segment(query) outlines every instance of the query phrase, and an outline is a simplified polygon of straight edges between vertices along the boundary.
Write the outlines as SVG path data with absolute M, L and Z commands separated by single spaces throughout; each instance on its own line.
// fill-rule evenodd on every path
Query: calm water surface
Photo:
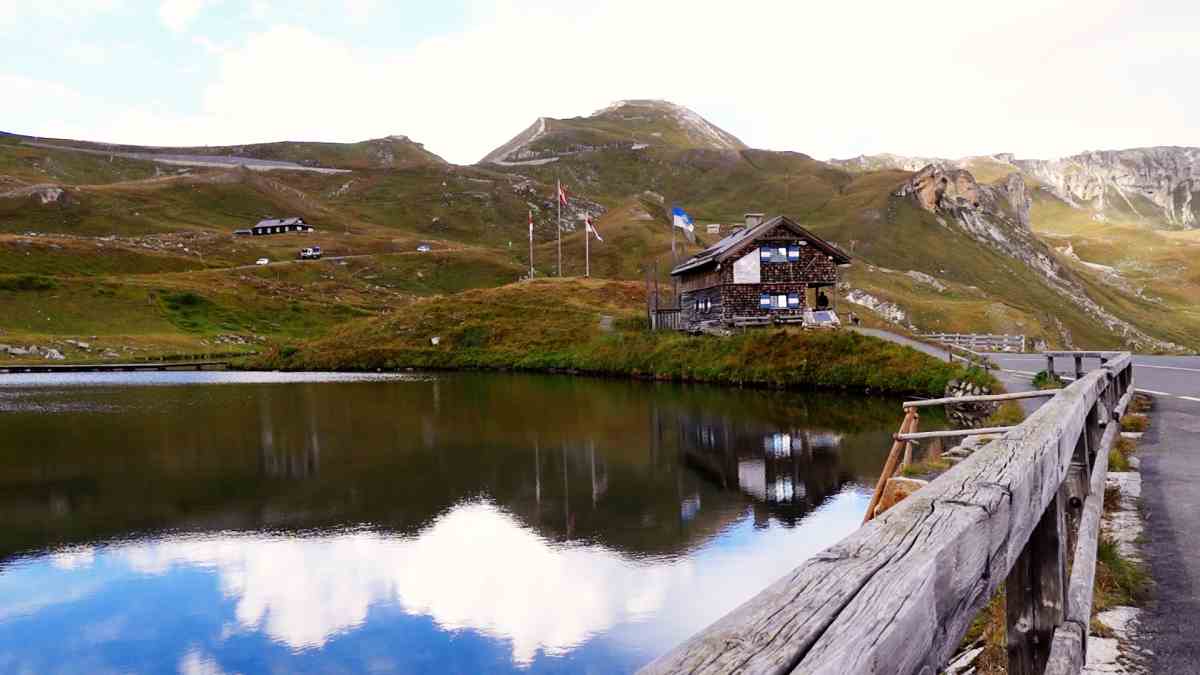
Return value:
M 271 373 L 0 375 L 0 672 L 126 673 L 411 672 L 629 672 L 662 653 L 857 526 L 901 411 L 894 400 L 515 375 L 290 375 Z

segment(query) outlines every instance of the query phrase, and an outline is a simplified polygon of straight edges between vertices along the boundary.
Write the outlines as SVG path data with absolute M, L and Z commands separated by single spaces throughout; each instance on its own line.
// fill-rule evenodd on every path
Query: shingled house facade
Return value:
M 850 264 L 850 257 L 839 249 L 808 231 L 786 216 L 764 219 L 762 214 L 746 214 L 746 226 L 677 266 L 670 272 L 679 282 L 680 328 L 694 331 L 702 328 L 769 323 L 801 323 L 810 317 L 824 288 L 831 288 L 827 297 L 832 296 L 839 278 L 839 267 Z

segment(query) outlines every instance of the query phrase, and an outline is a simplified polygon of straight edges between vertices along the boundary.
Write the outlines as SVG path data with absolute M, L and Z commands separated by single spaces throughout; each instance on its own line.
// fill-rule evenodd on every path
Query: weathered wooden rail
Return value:
M 971 622 L 1001 584 L 1006 582 L 1009 673 L 1077 674 L 1084 662 L 1107 453 L 1119 434 L 1118 420 L 1134 392 L 1131 355 L 1108 355 L 1106 363 L 1059 392 L 1030 417 L 837 544 L 815 556 L 712 625 L 645 667 L 643 673 L 890 673 L 931 675 L 939 671 L 955 652 Z M 1067 579 L 1068 557 L 1074 552 L 1071 577 Z
M 922 337 L 947 344 L 959 346 L 978 351 L 1024 352 L 1027 345 L 1026 335 L 986 334 L 932 333 L 927 333 Z

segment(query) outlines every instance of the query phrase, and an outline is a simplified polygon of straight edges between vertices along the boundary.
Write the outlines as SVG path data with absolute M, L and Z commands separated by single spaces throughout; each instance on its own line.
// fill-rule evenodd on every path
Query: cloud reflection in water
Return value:
M 687 557 L 635 559 L 599 545 L 549 542 L 487 500 L 458 504 L 413 537 L 399 537 L 367 530 L 315 536 L 260 534 L 197 535 L 124 543 L 96 550 L 74 549 L 47 556 L 49 564 L 84 583 L 90 566 L 105 558 L 140 575 L 160 576 L 186 568 L 211 570 L 217 577 L 221 593 L 233 603 L 236 632 L 260 632 L 296 652 L 322 648 L 333 639 L 365 625 L 373 608 L 393 606 L 408 614 L 430 617 L 443 631 L 473 630 L 510 645 L 512 662 L 519 667 L 531 665 L 538 655 L 563 656 L 599 634 L 624 650 L 655 654 L 693 633 L 853 528 L 862 511 L 861 496 L 848 489 L 820 507 L 821 515 L 796 528 L 755 529 L 749 514 Z M 206 647 L 218 656 L 228 634 Z M 192 654 L 189 667 L 210 662 Z M 775 555 L 763 555 L 764 545 Z

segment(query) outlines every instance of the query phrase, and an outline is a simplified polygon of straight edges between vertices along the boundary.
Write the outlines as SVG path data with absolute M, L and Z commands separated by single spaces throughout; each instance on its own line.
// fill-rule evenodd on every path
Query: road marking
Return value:
M 1154 395 L 1159 396 L 1166 396 L 1170 397 L 1178 395 L 1167 392 L 1164 392 L 1146 389 L 1140 388 L 1135 390 L 1142 393 Z
M 1176 370 L 1200 373 L 1200 369 L 1170 366 L 1163 366 L 1143 364 L 1134 362 L 1134 368 L 1144 368 L 1163 369 Z
M 1181 395 L 1177 397 L 1184 400 L 1187 400 L 1193 402 L 1200 402 L 1200 398 L 1196 397 Z

